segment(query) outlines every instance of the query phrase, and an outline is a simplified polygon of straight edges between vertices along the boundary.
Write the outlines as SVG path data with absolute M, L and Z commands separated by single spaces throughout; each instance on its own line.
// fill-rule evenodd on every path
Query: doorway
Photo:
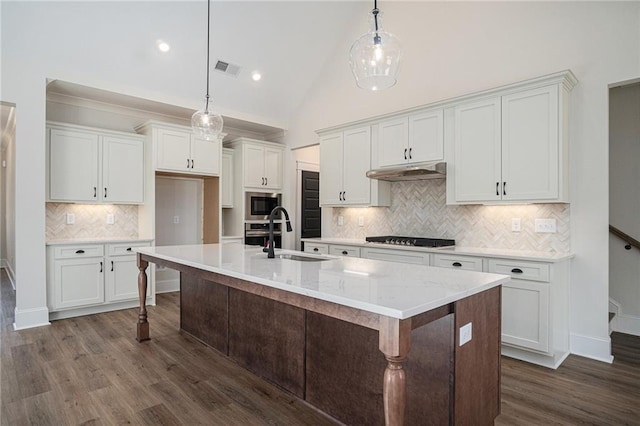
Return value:
M 610 228 L 609 251 L 609 296 L 610 330 L 640 337 L 640 270 L 640 220 L 638 214 L 640 207 L 640 80 L 613 85 L 609 90 L 609 218 Z
M 321 235 L 321 208 L 319 204 L 319 172 L 314 171 L 302 170 L 301 201 L 301 238 L 319 238 Z

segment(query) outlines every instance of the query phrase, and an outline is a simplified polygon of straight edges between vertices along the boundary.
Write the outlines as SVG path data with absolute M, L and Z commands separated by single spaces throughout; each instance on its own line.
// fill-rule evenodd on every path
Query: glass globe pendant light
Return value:
M 381 22 L 381 13 L 377 7 L 377 0 L 374 0 L 374 8 L 371 12 L 370 24 L 371 30 L 355 41 L 350 50 L 350 64 L 358 87 L 374 91 L 389 88 L 396 84 L 402 52 L 401 46 L 397 37 L 383 30 Z
M 221 115 L 213 112 L 212 107 L 213 102 L 210 98 L 209 93 L 209 75 L 210 63 L 209 59 L 210 29 L 210 0 L 208 0 L 207 19 L 207 63 L 206 86 L 205 104 L 203 109 L 196 112 L 192 115 L 191 122 L 192 128 L 195 133 L 204 139 L 209 140 L 218 138 L 223 128 L 223 120 Z

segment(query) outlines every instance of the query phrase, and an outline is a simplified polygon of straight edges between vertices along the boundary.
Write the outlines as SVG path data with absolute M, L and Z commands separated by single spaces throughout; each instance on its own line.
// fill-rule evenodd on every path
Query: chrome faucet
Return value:
M 271 212 L 269 216 L 269 233 L 268 248 L 263 248 L 263 251 L 268 251 L 268 258 L 275 258 L 274 247 L 274 219 L 277 213 L 280 211 L 284 214 L 286 222 L 286 232 L 292 232 L 292 228 L 287 210 L 281 206 L 276 206 Z

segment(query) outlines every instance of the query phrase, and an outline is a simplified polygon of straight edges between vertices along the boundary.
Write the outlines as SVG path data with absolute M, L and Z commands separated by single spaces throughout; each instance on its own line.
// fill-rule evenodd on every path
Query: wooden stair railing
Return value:
M 640 241 L 632 237 L 615 227 L 609 224 L 609 231 L 627 243 L 625 246 L 625 250 L 631 250 L 632 246 L 639 250 L 640 250 Z

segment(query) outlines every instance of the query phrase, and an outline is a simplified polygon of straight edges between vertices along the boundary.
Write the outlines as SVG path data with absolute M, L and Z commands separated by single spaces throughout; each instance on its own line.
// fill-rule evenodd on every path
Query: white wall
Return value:
M 608 154 L 608 84 L 640 76 L 640 3 L 542 2 L 457 3 L 388 2 L 381 6 L 385 16 L 385 28 L 399 37 L 404 44 L 404 60 L 398 84 L 390 90 L 374 93 L 365 92 L 357 88 L 348 67 L 347 54 L 351 44 L 365 28 L 365 23 L 354 23 L 352 36 L 339 46 L 334 57 L 327 59 L 326 69 L 294 119 L 287 135 L 289 145 L 306 145 L 317 141 L 315 130 L 530 78 L 570 68 L 580 81 L 573 91 L 570 120 L 570 156 L 571 236 L 574 253 L 571 283 L 571 352 L 607 361 L 611 360 L 607 321 L 608 301 L 608 173 L 606 161 Z
M 2 226 L 2 258 L 5 262 L 7 272 L 11 281 L 15 285 L 16 256 L 15 239 L 15 138 L 13 134 L 7 141 L 4 149 L 2 152 L 2 160 L 6 161 L 6 167 L 2 167 L 2 220 L 0 221 Z
M 610 117 L 609 176 L 610 224 L 637 239 L 640 239 L 640 219 L 638 213 L 640 209 L 640 83 L 629 86 L 616 87 L 610 90 Z M 620 307 L 614 322 L 614 330 L 640 335 L 640 249 L 624 250 L 625 242 L 611 234 L 609 250 L 610 268 L 609 272 L 610 284 L 610 296 Z

